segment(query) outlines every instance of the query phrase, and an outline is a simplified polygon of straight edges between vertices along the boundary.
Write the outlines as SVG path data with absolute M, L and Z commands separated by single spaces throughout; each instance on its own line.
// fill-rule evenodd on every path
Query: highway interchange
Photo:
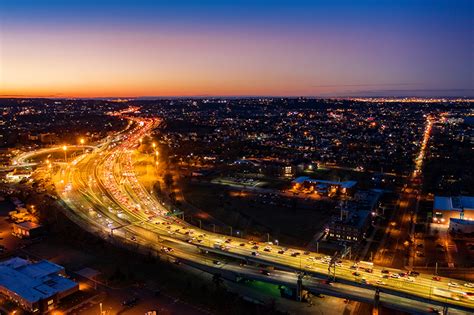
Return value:
M 68 163 L 58 163 L 59 167 L 51 175 L 59 196 L 68 209 L 68 216 L 83 227 L 114 242 L 133 243 L 149 249 L 168 253 L 180 259 L 212 268 L 229 268 L 242 275 L 254 273 L 249 266 L 241 265 L 216 266 L 216 261 L 208 252 L 240 259 L 248 262 L 252 261 L 275 267 L 282 271 L 274 271 L 266 278 L 277 277 L 279 272 L 289 271 L 293 272 L 292 281 L 296 282 L 296 273 L 305 273 L 304 286 L 315 285 L 323 290 L 325 285 L 328 289 L 340 285 L 353 286 L 353 291 L 364 295 L 373 300 L 375 289 L 379 288 L 381 292 L 420 301 L 424 303 L 436 303 L 468 311 L 474 309 L 474 289 L 466 286 L 460 281 L 445 278 L 437 280 L 432 275 L 422 274 L 416 277 L 400 276 L 401 270 L 388 270 L 382 273 L 383 268 L 374 266 L 373 272 L 353 268 L 354 262 L 344 259 L 340 260 L 335 269 L 331 268 L 331 280 L 335 275 L 336 283 L 328 284 L 322 280 L 328 277 L 328 257 L 299 249 L 264 243 L 253 243 L 244 239 L 217 234 L 202 230 L 172 216 L 162 202 L 139 181 L 134 170 L 133 152 L 140 145 L 140 140 L 161 123 L 159 118 L 128 118 L 133 122 L 123 131 L 107 138 L 93 149 L 77 157 Z

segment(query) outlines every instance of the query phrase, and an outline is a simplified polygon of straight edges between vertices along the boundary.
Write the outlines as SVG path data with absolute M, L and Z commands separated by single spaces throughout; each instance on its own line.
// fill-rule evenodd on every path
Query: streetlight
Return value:
M 64 152 L 65 160 L 66 164 L 67 162 L 67 147 L 65 144 L 62 148 Z
M 85 142 L 85 139 L 84 138 L 80 138 L 80 144 L 83 146 L 84 146 Z M 85 148 L 83 147 L 83 155 L 85 152 Z

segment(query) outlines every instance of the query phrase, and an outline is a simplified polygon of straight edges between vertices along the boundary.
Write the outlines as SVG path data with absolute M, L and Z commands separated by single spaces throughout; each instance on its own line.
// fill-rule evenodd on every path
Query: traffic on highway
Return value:
M 262 263 L 279 269 L 301 273 L 314 280 L 329 279 L 322 283 L 338 282 L 367 289 L 371 289 L 411 298 L 437 302 L 466 309 L 474 308 L 474 291 L 473 284 L 416 272 L 381 268 L 369 262 L 357 262 L 323 255 L 270 242 L 256 242 L 233 236 L 222 235 L 199 229 L 172 215 L 170 209 L 141 183 L 135 171 L 133 153 L 140 144 L 141 140 L 161 123 L 161 119 L 128 117 L 132 123 L 123 131 L 107 138 L 90 150 L 65 163 L 58 164 L 58 169 L 52 176 L 58 194 L 72 215 L 83 223 L 82 226 L 100 234 L 105 238 L 142 246 L 201 264 L 212 266 L 216 264 L 209 252 L 225 256 Z

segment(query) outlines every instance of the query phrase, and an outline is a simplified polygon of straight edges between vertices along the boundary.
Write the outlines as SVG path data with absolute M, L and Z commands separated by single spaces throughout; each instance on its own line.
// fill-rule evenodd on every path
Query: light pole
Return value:
M 67 147 L 65 144 L 62 148 L 64 152 L 65 163 L 66 162 L 67 164 Z
M 85 142 L 85 139 L 84 138 L 80 138 L 80 144 L 83 146 L 84 146 Z M 85 152 L 85 148 L 83 147 L 83 155 Z

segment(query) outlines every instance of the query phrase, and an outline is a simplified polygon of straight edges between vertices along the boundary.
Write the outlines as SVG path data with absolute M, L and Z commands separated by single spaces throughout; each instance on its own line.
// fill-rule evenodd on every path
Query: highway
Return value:
M 213 266 L 213 261 L 206 252 L 212 251 L 221 255 L 234 257 L 248 261 L 255 261 L 284 270 L 306 274 L 305 279 L 317 283 L 328 276 L 328 259 L 316 253 L 305 253 L 300 249 L 261 243 L 252 243 L 244 239 L 216 234 L 195 227 L 168 214 L 168 210 L 138 179 L 134 169 L 133 154 L 141 139 L 160 124 L 160 118 L 128 118 L 135 123 L 126 130 L 105 140 L 89 152 L 79 156 L 67 164 L 62 163 L 52 177 L 59 196 L 68 209 L 68 216 L 83 227 L 114 242 L 134 243 L 152 250 L 168 252 L 169 247 L 175 256 L 206 266 Z M 353 266 L 354 262 L 342 258 L 335 269 L 331 268 L 331 277 L 335 276 L 336 282 L 362 290 L 369 298 L 373 298 L 375 288 L 379 288 L 381 292 L 427 303 L 436 303 L 463 310 L 474 310 L 473 289 L 465 286 L 460 281 L 444 278 L 439 281 L 434 280 L 432 275 L 422 274 L 415 278 L 398 275 L 402 270 L 387 269 L 387 273 L 382 273 L 382 267 L 374 266 L 372 273 Z M 242 274 L 247 272 L 245 268 L 237 266 Z M 448 284 L 455 282 L 457 287 Z

